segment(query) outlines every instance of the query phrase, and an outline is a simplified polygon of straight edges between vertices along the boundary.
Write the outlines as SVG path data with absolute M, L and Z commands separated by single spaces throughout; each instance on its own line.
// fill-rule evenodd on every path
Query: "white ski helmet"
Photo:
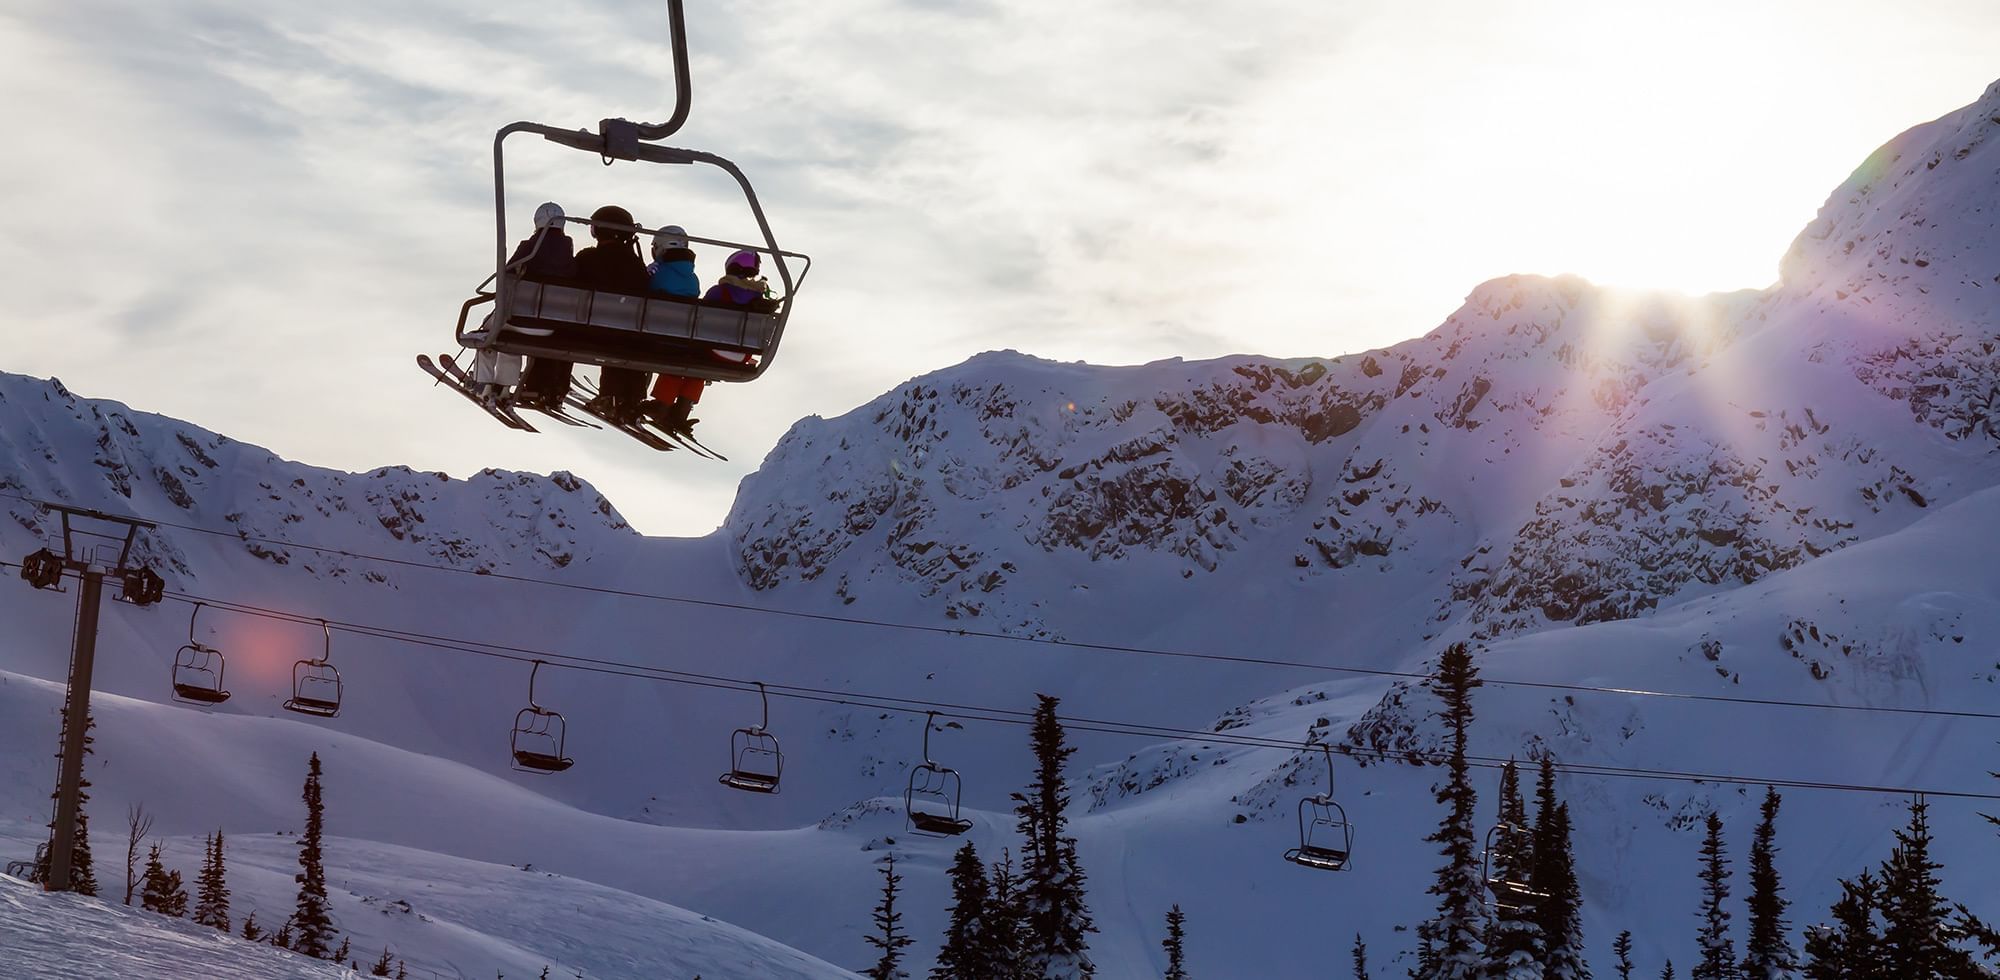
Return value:
M 655 232 L 652 242 L 652 253 L 657 260 L 667 251 L 673 249 L 686 249 L 688 245 L 687 235 L 682 227 L 675 225 L 668 225 Z
M 534 224 L 537 229 L 559 228 L 565 219 L 565 213 L 562 207 L 554 202 L 547 202 L 540 205 L 536 210 L 534 216 Z

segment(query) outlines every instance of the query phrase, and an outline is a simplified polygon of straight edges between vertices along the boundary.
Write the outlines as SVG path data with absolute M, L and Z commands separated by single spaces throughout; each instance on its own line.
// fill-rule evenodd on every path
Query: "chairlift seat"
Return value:
M 305 696 L 298 696 L 284 702 L 283 707 L 295 712 L 320 717 L 336 717 L 341 706 L 338 702 Z
M 1349 858 L 1349 851 L 1308 844 L 1297 848 L 1290 849 L 1283 855 L 1285 860 L 1310 868 L 1333 871 L 1346 870 Z
M 913 810 L 907 815 L 915 831 L 945 836 L 956 836 L 964 833 L 972 827 L 973 823 L 970 819 L 955 819 L 946 815 L 917 810 Z
M 513 752 L 516 763 L 521 767 L 541 772 L 562 772 L 573 766 L 573 760 L 550 754 L 518 749 Z
M 757 365 L 716 358 L 716 349 L 760 356 L 776 345 L 781 315 L 662 294 L 630 295 L 565 282 L 510 279 L 509 320 L 493 338 L 491 348 L 509 353 L 724 381 L 745 381 L 756 377 Z
M 182 700 L 203 704 L 218 704 L 227 701 L 230 696 L 230 692 L 202 686 L 176 683 L 174 687 L 175 696 Z
M 729 787 L 750 792 L 767 793 L 775 792 L 779 784 L 778 778 L 770 774 L 752 772 L 741 770 L 733 770 L 720 776 L 720 782 Z

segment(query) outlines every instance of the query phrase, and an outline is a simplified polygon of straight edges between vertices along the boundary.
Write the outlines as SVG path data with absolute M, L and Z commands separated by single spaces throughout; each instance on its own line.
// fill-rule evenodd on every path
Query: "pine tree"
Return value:
M 1540 980 L 1543 976 L 1542 932 L 1533 907 L 1501 907 L 1488 922 L 1485 937 L 1485 976 L 1499 980 Z M 1511 760 L 1502 768 L 1498 819 L 1507 829 L 1492 836 L 1493 845 L 1487 857 L 1489 873 L 1503 882 L 1530 883 L 1533 869 L 1533 841 L 1529 833 L 1525 805 L 1520 792 L 1518 766 Z
M 321 785 L 321 763 L 316 752 L 310 756 L 308 773 L 302 793 L 307 812 L 306 826 L 300 840 L 299 860 L 301 871 L 295 877 L 299 890 L 292 925 L 297 926 L 297 938 L 289 947 L 302 954 L 324 959 L 332 952 L 331 941 L 335 931 L 330 917 L 322 850 L 323 808 Z
M 75 829 L 71 852 L 71 891 L 85 896 L 97 896 L 98 888 L 89 841 L 87 804 L 90 798 L 88 790 L 93 783 L 85 776 L 80 778 Z M 50 880 L 52 866 L 49 855 L 53 848 L 55 821 L 53 815 L 48 825 L 50 832 L 50 849 L 39 855 L 31 880 L 45 883 Z M 94 754 L 94 712 L 87 710 L 82 752 L 86 758 Z M 59 746 L 65 743 L 69 702 L 66 696 L 62 716 L 64 720 L 59 738 L 58 764 L 62 754 Z M 59 799 L 60 788 L 49 796 L 51 800 Z
M 1174 904 L 1166 916 L 1166 937 L 1160 942 L 1167 955 L 1167 966 L 1163 980 L 1190 980 L 1185 967 L 1184 940 L 1184 927 L 1185 915 L 1178 904 Z
M 953 900 L 949 922 L 935 968 L 929 974 L 930 980 L 988 980 L 995 975 L 995 968 L 988 958 L 986 938 L 991 890 L 985 870 L 973 844 L 967 841 L 957 852 L 950 873 Z
M 244 920 L 240 934 L 243 939 L 250 942 L 256 942 L 265 938 L 265 933 L 256 921 L 255 911 L 254 911 Z
M 1474 822 L 1476 795 L 1469 780 L 1468 731 L 1472 720 L 1471 691 L 1480 685 L 1469 649 L 1461 642 L 1444 651 L 1430 686 L 1444 706 L 1440 713 L 1451 729 L 1446 779 L 1435 792 L 1435 800 L 1447 810 L 1438 829 L 1425 840 L 1438 844 L 1445 860 L 1428 892 L 1439 897 L 1436 915 L 1418 927 L 1420 946 L 1416 980 L 1469 980 L 1480 975 L 1483 962 L 1480 940 L 1484 909 Z
M 1634 965 L 1630 958 L 1630 954 L 1632 950 L 1632 935 L 1630 930 L 1624 930 L 1614 939 L 1613 948 L 1619 980 L 1631 980 L 1631 976 Z
M 1547 817 L 1537 821 L 1537 889 L 1549 896 L 1538 901 L 1536 913 L 1544 935 L 1545 980 L 1589 980 L 1591 975 L 1583 955 L 1580 885 L 1576 875 L 1571 847 L 1571 820 L 1567 802 L 1556 803 Z M 1550 786 L 1549 798 L 1553 800 L 1553 772 L 1545 758 L 1545 782 Z
M 883 866 L 884 885 L 882 899 L 873 911 L 873 923 L 880 934 L 864 937 L 868 944 L 881 950 L 881 958 L 865 975 L 875 980 L 896 980 L 909 976 L 899 965 L 905 948 L 915 941 L 901 932 L 902 914 L 894 909 L 898 886 L 903 878 L 894 872 L 894 857 L 889 856 Z
M 372 966 L 370 970 L 370 975 L 380 977 L 390 977 L 391 956 L 387 947 L 385 945 L 382 955 Z
M 1660 980 L 1675 980 L 1675 972 L 1670 958 L 1665 961 L 1663 969 L 1660 975 Z
M 990 874 L 991 894 L 988 904 L 985 926 L 981 938 L 981 959 L 987 963 L 995 980 L 1026 980 L 1029 976 L 1023 965 L 1024 926 L 1022 919 L 1020 891 L 1010 852 L 1003 849 L 1003 858 L 992 865 Z
M 1075 838 L 1066 836 L 1069 795 L 1063 766 L 1076 749 L 1068 745 L 1057 712 L 1059 698 L 1039 694 L 1030 739 L 1036 759 L 1036 774 L 1025 795 L 1016 794 L 1018 829 L 1023 836 L 1022 907 L 1024 929 L 1024 964 L 1035 976 L 1055 980 L 1074 980 L 1094 976 L 1095 968 L 1088 955 L 1087 934 L 1097 931 L 1086 903 L 1086 880 L 1077 855 Z
M 230 931 L 229 910 L 229 892 L 226 881 L 223 834 L 219 829 L 209 840 L 206 854 L 197 884 L 197 897 L 194 921 L 226 932 Z
M 1775 822 L 1782 800 L 1773 787 L 1768 787 L 1761 809 L 1760 821 L 1754 833 L 1750 857 L 1750 895 L 1747 901 L 1748 920 L 1742 975 L 1747 980 L 1778 980 L 1795 976 L 1799 967 L 1798 956 L 1788 937 L 1789 927 L 1783 915 L 1790 903 L 1780 895 L 1782 888 L 1775 864 Z
M 1698 944 L 1701 955 L 1700 962 L 1690 970 L 1690 980 L 1735 980 L 1736 960 L 1729 924 L 1730 916 L 1724 904 L 1729 894 L 1729 875 L 1722 836 L 1722 822 L 1718 814 L 1709 812 L 1706 823 L 1706 836 L 1701 849 L 1703 896 Z
M 1836 924 L 1807 930 L 1805 975 L 1813 980 L 1891 980 L 1881 963 L 1880 937 L 1876 929 L 1875 918 L 1880 900 L 1880 884 L 1866 868 L 1853 881 L 1841 880 L 1842 897 L 1830 909 Z
M 1896 977 L 1969 977 L 1981 974 L 1970 954 L 1950 944 L 1956 932 L 1951 926 L 1951 905 L 1939 892 L 1941 883 L 1935 872 L 1942 868 L 1930 856 L 1931 835 L 1928 827 L 1927 804 L 1920 796 L 1912 799 L 1908 829 L 1896 831 L 1897 844 L 1889 860 L 1883 864 L 1880 909 L 1884 924 L 1880 943 L 1884 970 Z
M 1370 976 L 1367 961 L 1367 950 L 1361 934 L 1357 932 L 1355 936 L 1355 942 L 1351 949 L 1351 955 L 1355 980 L 1370 980 Z
M 165 915 L 179 915 L 173 910 L 178 904 L 184 913 L 185 905 L 185 893 L 182 889 L 179 873 L 165 868 L 161 859 L 161 846 L 157 842 L 151 846 L 142 879 L 141 905 L 146 910 Z
M 348 958 L 350 947 L 349 940 L 344 936 L 341 943 L 330 959 L 337 963 Z
M 294 937 L 292 929 L 292 922 L 288 919 L 271 938 L 272 945 L 286 949 L 292 949 L 294 945 Z
M 407 980 L 405 964 L 400 958 L 397 963 L 397 968 L 395 976 L 395 980 Z M 699 975 L 694 979 L 699 980 Z

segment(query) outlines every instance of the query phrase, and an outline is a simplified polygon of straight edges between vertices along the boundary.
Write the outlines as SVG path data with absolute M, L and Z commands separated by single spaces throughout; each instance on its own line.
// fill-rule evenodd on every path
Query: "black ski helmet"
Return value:
M 620 242 L 633 240 L 635 236 L 631 228 L 638 223 L 628 210 L 615 205 L 606 205 L 595 210 L 591 216 L 593 238 Z

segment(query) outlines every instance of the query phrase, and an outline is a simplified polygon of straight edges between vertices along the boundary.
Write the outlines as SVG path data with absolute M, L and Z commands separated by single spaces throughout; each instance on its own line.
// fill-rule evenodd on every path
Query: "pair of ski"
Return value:
M 643 418 L 639 421 L 624 423 L 588 408 L 588 402 L 599 394 L 598 388 L 585 379 L 575 379 L 572 383 L 571 404 L 587 414 L 647 445 L 661 451 L 670 451 L 675 448 L 682 448 L 704 458 L 726 461 L 726 457 L 696 440 L 689 431 L 678 429 L 670 429 Z
M 584 381 L 576 381 L 563 406 L 528 406 L 544 415 L 570 426 L 592 428 L 611 427 L 658 451 L 671 451 L 678 447 L 705 458 L 724 460 L 728 458 L 702 444 L 687 432 L 650 428 L 644 423 L 622 423 L 587 408 L 587 401 L 597 394 L 595 387 Z M 451 357 L 442 356 L 435 362 L 427 355 L 417 355 L 418 365 L 437 382 L 452 389 L 507 427 L 532 433 L 539 431 L 518 413 L 511 403 L 483 399 L 477 393 L 477 385 Z M 602 422 L 603 426 L 564 412 L 564 407 L 573 408 Z

